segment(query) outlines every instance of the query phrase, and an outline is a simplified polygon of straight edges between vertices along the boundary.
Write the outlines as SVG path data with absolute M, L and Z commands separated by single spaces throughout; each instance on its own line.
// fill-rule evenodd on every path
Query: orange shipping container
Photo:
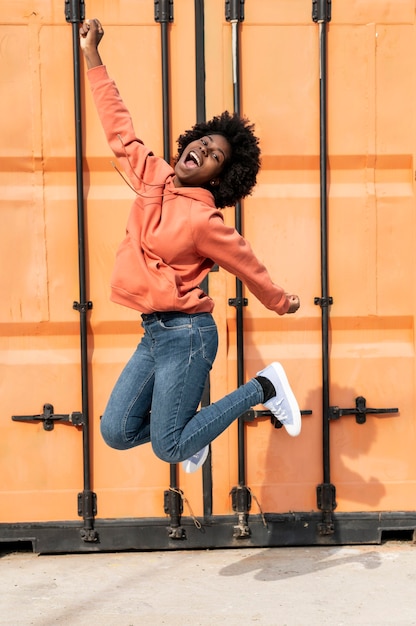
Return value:
M 415 12 L 415 0 L 312 2 L 308 0 L 249 0 L 243 3 L 177 1 L 173 3 L 86 0 L 87 17 L 98 16 L 104 25 L 103 55 L 144 141 L 158 154 L 164 154 L 164 96 L 168 101 L 168 137 L 173 158 L 176 138 L 204 112 L 207 117 L 235 108 L 237 84 L 242 112 L 255 122 L 262 148 L 262 169 L 255 192 L 241 207 L 242 231 L 277 282 L 300 295 L 302 306 L 296 316 L 279 318 L 244 291 L 248 306 L 241 306 L 243 326 L 228 300 L 236 298 L 236 280 L 222 269 L 209 275 L 209 291 L 216 302 L 215 315 L 221 343 L 210 381 L 211 401 L 221 397 L 273 359 L 283 362 L 304 414 L 302 435 L 294 440 L 267 417 L 245 416 L 214 441 L 204 470 L 191 476 L 157 459 L 148 445 L 122 453 L 106 447 L 99 433 L 99 421 L 113 384 L 141 336 L 139 315 L 109 301 L 109 280 L 117 247 L 123 236 L 133 193 L 117 175 L 85 81 L 85 66 L 77 67 L 76 31 L 84 3 L 45 0 L 5 3 L 1 15 L 1 228 L 0 395 L 0 542 L 30 541 L 37 552 L 144 549 L 377 542 L 390 531 L 413 535 L 416 523 L 415 233 Z M 173 6 L 173 18 L 164 23 L 154 19 L 162 5 Z M 79 209 L 85 236 L 85 260 L 80 251 Z M 80 260 L 85 263 L 85 292 L 80 286 Z M 227 224 L 235 223 L 234 207 L 224 211 Z M 81 131 L 81 161 L 76 151 L 77 129 Z M 328 359 L 325 363 L 325 322 L 328 326 Z M 168 92 L 162 69 L 167 52 Z M 245 13 L 227 20 L 235 5 Z M 311 12 L 332 9 L 332 14 L 315 15 Z M 75 102 L 80 106 L 76 125 Z M 77 68 L 80 91 L 77 102 Z

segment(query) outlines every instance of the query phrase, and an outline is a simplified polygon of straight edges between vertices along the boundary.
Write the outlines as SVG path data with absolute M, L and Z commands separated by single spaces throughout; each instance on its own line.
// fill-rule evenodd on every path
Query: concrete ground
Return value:
M 404 626 L 416 625 L 416 545 L 406 542 L 391 542 L 380 546 L 244 549 L 209 551 L 190 551 L 37 556 L 31 553 L 13 553 L 0 555 L 0 624 L 10 626 L 163 626 L 251 626 L 379 625 Z

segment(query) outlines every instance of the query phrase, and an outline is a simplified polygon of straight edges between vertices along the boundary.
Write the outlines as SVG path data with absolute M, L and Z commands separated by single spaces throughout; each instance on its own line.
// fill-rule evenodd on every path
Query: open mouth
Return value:
M 201 163 L 201 160 L 199 155 L 193 150 L 191 150 L 187 156 L 185 162 L 186 166 L 191 168 L 198 167 L 200 167 Z

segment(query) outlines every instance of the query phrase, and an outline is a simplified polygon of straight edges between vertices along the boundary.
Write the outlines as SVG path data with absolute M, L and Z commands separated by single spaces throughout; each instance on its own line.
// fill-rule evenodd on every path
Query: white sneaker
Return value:
M 207 458 L 209 450 L 209 446 L 207 445 L 201 450 L 189 458 L 182 462 L 182 467 L 186 473 L 192 473 L 198 470 L 205 462 Z
M 276 391 L 276 396 L 264 402 L 264 406 L 271 411 L 278 421 L 282 423 L 289 435 L 294 437 L 299 435 L 301 428 L 301 413 L 295 397 L 291 389 L 282 365 L 278 362 L 274 362 L 263 370 L 257 373 L 257 376 L 262 376 L 270 380 Z

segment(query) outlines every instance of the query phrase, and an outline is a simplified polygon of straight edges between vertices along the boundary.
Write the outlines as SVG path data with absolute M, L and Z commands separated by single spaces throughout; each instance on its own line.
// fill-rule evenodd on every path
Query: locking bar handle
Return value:
M 397 408 L 368 408 L 366 405 L 366 399 L 362 396 L 358 396 L 355 401 L 355 408 L 342 408 L 335 406 L 330 407 L 330 412 L 329 419 L 334 420 L 346 415 L 355 415 L 357 424 L 364 424 L 366 421 L 366 416 L 369 414 L 397 414 L 400 410 Z
M 43 422 L 43 430 L 50 431 L 54 429 L 54 423 L 57 422 L 69 423 L 75 426 L 84 426 L 84 415 L 80 412 L 73 412 L 69 414 L 55 414 L 53 404 L 46 403 L 43 407 L 43 413 L 38 415 L 18 415 L 12 416 L 12 421 L 34 423 Z

